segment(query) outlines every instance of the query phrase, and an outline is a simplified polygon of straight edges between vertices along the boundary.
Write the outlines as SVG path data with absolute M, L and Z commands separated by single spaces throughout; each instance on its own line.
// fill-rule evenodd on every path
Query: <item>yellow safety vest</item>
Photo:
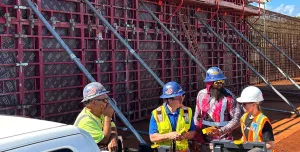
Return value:
M 153 111 L 152 113 L 156 121 L 158 128 L 159 135 L 160 134 L 164 134 L 172 132 L 172 127 L 164 105 L 162 105 Z M 179 131 L 185 128 L 190 129 L 192 117 L 192 112 L 191 108 L 187 107 L 182 107 L 184 108 L 180 108 L 177 123 L 176 128 L 176 132 L 181 132 Z M 180 141 L 176 141 L 176 151 L 184 150 L 188 150 L 188 140 L 184 140 Z M 159 143 L 157 144 L 162 145 L 170 146 L 172 145 L 172 141 L 171 140 L 167 140 Z

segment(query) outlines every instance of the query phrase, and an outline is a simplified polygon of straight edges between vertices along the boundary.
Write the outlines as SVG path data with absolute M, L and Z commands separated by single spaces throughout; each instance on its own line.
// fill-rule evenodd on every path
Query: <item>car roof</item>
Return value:
M 0 124 L 1 122 L 0 129 L 0 139 L 18 135 L 36 131 L 41 130 L 58 127 L 66 125 L 66 124 L 59 123 L 41 120 L 36 119 L 26 118 L 15 116 L 10 116 L 0 115 Z
M 78 134 L 82 134 L 81 130 L 74 126 L 61 123 L 54 122 L 43 120 L 13 116 L 0 115 L 0 151 L 7 150 L 21 146 L 48 140 L 66 136 Z

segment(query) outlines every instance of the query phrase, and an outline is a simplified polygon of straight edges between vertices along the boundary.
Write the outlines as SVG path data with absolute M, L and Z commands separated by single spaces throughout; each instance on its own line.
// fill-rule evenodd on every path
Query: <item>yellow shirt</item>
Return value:
M 75 125 L 79 128 L 80 128 L 88 132 L 97 144 L 98 143 L 104 138 L 103 128 L 105 115 L 100 115 L 102 116 L 98 117 L 94 115 L 86 108 L 84 108 L 81 112 L 76 119 L 75 123 L 73 124 Z M 115 127 L 115 126 L 114 122 L 111 122 L 111 127 Z

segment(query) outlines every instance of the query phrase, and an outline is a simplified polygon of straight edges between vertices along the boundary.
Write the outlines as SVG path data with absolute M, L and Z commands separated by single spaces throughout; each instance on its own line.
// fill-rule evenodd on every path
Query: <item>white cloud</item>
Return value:
M 257 5 L 259 4 L 257 3 L 255 3 L 251 5 L 258 7 L 260 6 L 260 8 L 264 9 L 264 4 Z M 266 3 L 265 6 L 266 11 L 267 10 L 271 10 L 273 8 Z
M 300 13 L 299 13 L 295 16 L 299 17 L 300 15 Z
M 296 6 L 294 5 L 289 5 L 281 4 L 281 5 L 273 10 L 273 11 L 283 14 L 291 16 L 294 12 Z

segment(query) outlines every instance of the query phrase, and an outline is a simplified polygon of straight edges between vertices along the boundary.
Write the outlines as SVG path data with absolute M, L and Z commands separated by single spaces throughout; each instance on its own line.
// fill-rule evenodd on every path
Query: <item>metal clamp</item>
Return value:
M 119 27 L 117 23 L 113 23 L 113 26 L 117 31 Z
M 92 21 L 90 19 L 88 22 L 88 28 L 87 28 L 90 33 L 92 30 Z
M 20 67 L 20 73 L 22 73 L 22 69 L 24 69 L 21 67 L 25 66 L 28 66 L 28 63 L 23 63 L 20 61 L 20 62 L 15 64 L 17 65 L 15 66 Z
M 156 38 L 158 36 L 160 29 L 159 30 L 158 26 L 156 26 L 155 29 Z
M 34 19 L 33 15 L 31 15 L 29 16 L 30 26 L 32 28 L 34 28 L 35 19 Z
M 134 92 L 133 91 L 127 90 L 125 92 L 126 94 L 130 94 Z
M 11 25 L 11 17 L 9 13 L 5 13 L 4 16 L 6 20 L 5 26 L 10 27 Z
M 104 60 L 95 60 L 96 65 L 97 64 L 101 64 L 105 62 Z
M 104 33 L 108 33 L 108 28 L 109 27 L 105 26 L 104 31 Z
M 17 109 L 22 110 L 22 109 L 26 109 L 30 108 L 30 105 L 17 105 L 17 107 L 16 105 Z
M 123 61 L 126 63 L 134 62 L 132 61 L 134 60 L 127 59 Z
M 94 39 L 98 41 L 101 40 L 103 40 L 102 32 L 99 32 L 95 38 Z
M 70 27 L 71 31 L 74 31 L 75 27 L 75 23 L 76 24 L 74 20 L 75 19 L 70 19 L 69 22 L 70 23 Z
M 149 27 L 147 26 L 142 27 L 144 28 L 145 35 L 147 35 L 147 33 L 149 29 Z
M 27 38 L 27 35 L 21 34 L 16 34 L 15 33 L 14 38 Z
M 58 21 L 56 17 L 55 18 L 54 16 L 50 18 L 51 25 L 53 29 L 55 29 L 56 23 L 61 21 Z
M 14 7 L 12 8 L 20 10 L 21 9 L 27 9 L 27 7 L 25 6 L 18 5 L 14 5 Z

